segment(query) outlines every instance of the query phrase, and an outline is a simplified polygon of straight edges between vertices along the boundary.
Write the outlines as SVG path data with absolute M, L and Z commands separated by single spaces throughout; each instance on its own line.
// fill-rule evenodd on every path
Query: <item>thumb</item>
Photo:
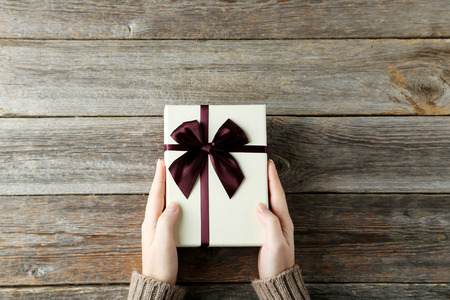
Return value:
M 283 236 L 281 228 L 280 222 L 277 216 L 272 213 L 263 203 L 259 203 L 257 207 L 257 216 L 260 222 L 265 228 L 265 240 L 264 244 L 268 243 L 272 243 L 278 240 L 282 239 Z
M 173 227 L 178 217 L 179 213 L 179 209 L 176 203 L 171 202 L 167 206 L 158 219 L 156 227 L 155 239 L 163 242 L 166 241 L 173 241 Z

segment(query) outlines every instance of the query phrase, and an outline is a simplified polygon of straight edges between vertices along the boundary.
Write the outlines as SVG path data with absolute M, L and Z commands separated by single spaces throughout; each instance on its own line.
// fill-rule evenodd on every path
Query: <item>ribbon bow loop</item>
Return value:
M 230 149 L 243 146 L 249 142 L 248 138 L 243 130 L 235 123 L 229 119 L 219 128 L 212 141 L 212 143 L 208 143 L 207 137 L 203 136 L 201 124 L 196 120 L 185 122 L 172 132 L 171 137 L 179 144 L 175 149 L 188 151 L 178 158 L 170 165 L 169 170 L 174 180 L 186 198 L 188 198 L 197 179 L 208 160 L 208 155 L 210 155 L 211 162 L 217 174 L 229 197 L 232 197 L 244 179 L 244 176 L 237 162 L 230 153 Z
M 185 122 L 178 127 L 172 132 L 171 137 L 179 144 L 183 146 L 190 147 L 202 146 L 204 143 L 204 138 L 202 134 L 200 123 L 196 120 Z
M 228 149 L 234 147 L 239 147 L 243 146 L 249 142 L 248 138 L 244 131 L 235 123 L 231 119 L 227 119 L 224 123 L 218 130 L 214 137 L 212 143 L 222 148 Z

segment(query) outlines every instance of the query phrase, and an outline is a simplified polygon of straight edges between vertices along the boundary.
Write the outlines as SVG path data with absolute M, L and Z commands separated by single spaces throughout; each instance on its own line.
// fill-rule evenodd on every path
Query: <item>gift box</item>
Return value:
M 175 202 L 180 208 L 180 215 L 174 226 L 174 239 L 177 247 L 216 246 L 261 246 L 264 241 L 264 229 L 257 218 L 256 207 L 259 201 L 268 206 L 266 118 L 266 105 L 166 105 L 164 112 L 164 140 L 165 148 L 164 157 L 166 165 L 166 203 Z

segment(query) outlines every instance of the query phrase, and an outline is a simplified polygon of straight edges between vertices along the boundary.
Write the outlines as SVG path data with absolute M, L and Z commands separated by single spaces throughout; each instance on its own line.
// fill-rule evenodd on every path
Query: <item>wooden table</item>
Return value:
M 449 299 L 450 290 L 450 1 L 434 0 L 360 1 L 154 1 L 5 1 L 0 2 L 0 299 L 125 299 L 132 270 L 140 270 L 140 226 L 156 160 L 163 156 L 162 115 L 164 104 L 267 104 L 269 156 L 277 163 L 295 227 L 296 256 L 313 299 L 363 299 L 384 298 Z M 180 270 L 178 280 L 189 289 L 188 299 L 257 299 L 248 281 L 257 277 L 257 248 L 214 248 L 206 249 L 179 249 Z

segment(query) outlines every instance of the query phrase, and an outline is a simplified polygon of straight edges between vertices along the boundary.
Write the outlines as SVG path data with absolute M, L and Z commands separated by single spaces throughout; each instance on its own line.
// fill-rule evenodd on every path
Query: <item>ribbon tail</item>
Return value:
M 182 192 L 185 197 L 188 198 L 202 170 L 208 156 L 201 151 L 195 150 L 193 151 L 188 151 L 178 158 L 170 165 L 169 170 L 175 182 Z
M 210 155 L 212 165 L 217 174 L 219 179 L 224 187 L 230 199 L 231 199 L 244 179 L 244 176 L 237 162 L 231 154 L 225 151 L 211 151 L 211 157 Z

